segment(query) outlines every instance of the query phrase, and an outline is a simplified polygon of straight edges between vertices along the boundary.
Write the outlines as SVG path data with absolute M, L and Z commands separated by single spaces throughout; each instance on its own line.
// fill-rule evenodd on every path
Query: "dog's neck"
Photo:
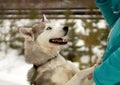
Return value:
M 57 67 L 57 66 L 64 65 L 65 65 L 66 61 L 67 60 L 63 59 L 65 58 L 60 55 L 57 56 L 57 57 L 53 59 L 49 62 L 48 62 L 45 64 L 39 67 L 38 68 L 39 72 L 41 72 L 41 73 L 47 70 L 53 69 Z
M 50 62 L 58 57 L 58 56 L 59 55 L 55 56 L 45 61 L 45 62 L 38 65 L 34 64 L 33 65 L 34 68 L 37 69 L 42 66 Z
M 55 49 L 54 47 L 54 49 L 50 48 L 49 49 L 43 48 L 44 47 L 40 46 L 36 43 L 32 42 L 27 42 L 26 40 L 25 45 L 25 58 L 27 62 L 32 64 L 39 65 L 54 57 L 58 55 L 58 48 Z

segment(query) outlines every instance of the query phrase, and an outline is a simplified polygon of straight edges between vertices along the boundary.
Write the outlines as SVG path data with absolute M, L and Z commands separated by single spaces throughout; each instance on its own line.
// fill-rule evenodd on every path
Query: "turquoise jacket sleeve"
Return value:
M 110 34 L 109 40 L 107 44 L 107 50 L 106 48 L 104 58 L 102 64 L 97 67 L 94 71 L 93 74 L 93 78 L 96 84 L 97 85 L 120 85 L 120 12 L 118 11 L 120 11 L 119 9 L 116 14 L 115 12 L 114 14 L 114 10 L 116 12 L 116 7 L 116 6 L 120 8 L 120 0 L 96 0 L 96 3 L 100 9 L 100 10 L 102 13 L 105 19 L 110 27 L 111 28 L 113 29 Z M 113 5 L 115 6 L 112 6 Z
M 115 13 L 114 12 L 112 8 L 113 8 L 112 3 L 112 1 L 110 0 L 96 0 L 96 3 L 99 8 L 101 12 L 108 24 L 111 29 L 113 27 L 115 22 L 116 22 L 119 17 L 119 14 Z M 115 1 L 116 0 L 114 0 L 114 1 Z
M 120 64 L 119 66 L 120 62 L 120 48 L 118 48 L 115 52 L 110 55 L 108 59 L 107 57 L 107 61 L 106 59 L 101 65 L 96 68 L 93 74 L 94 77 L 93 77 L 96 84 L 97 85 L 120 85 Z
M 96 84 L 97 85 L 120 85 L 120 18 L 119 18 L 113 27 L 113 29 L 110 34 L 110 36 L 108 40 L 107 47 L 105 51 L 105 54 L 104 55 L 102 64 L 95 69 L 93 73 L 93 77 Z

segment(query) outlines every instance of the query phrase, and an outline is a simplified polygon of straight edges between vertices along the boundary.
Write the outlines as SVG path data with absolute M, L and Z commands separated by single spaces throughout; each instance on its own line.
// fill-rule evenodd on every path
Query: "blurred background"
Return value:
M 27 79 L 26 77 L 27 71 L 33 66 L 31 65 L 26 63 L 24 59 L 24 53 L 23 44 L 24 40 L 21 36 L 19 32 L 19 27 L 30 26 L 35 23 L 40 21 L 40 19 L 44 13 L 51 21 L 56 21 L 62 25 L 68 25 L 70 29 L 69 36 L 69 41 L 68 45 L 64 46 L 64 48 L 60 53 L 67 59 L 71 61 L 77 66 L 81 69 L 79 70 L 85 69 L 93 65 L 101 60 L 104 53 L 105 47 L 106 49 L 107 38 L 109 31 L 109 30 L 99 10 L 95 5 L 94 0 L 0 0 L 0 85 L 28 85 Z

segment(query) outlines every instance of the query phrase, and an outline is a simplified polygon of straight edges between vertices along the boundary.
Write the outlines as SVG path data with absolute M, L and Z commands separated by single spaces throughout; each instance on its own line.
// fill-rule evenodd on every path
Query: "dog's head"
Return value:
M 67 43 L 66 37 L 68 32 L 68 28 L 69 27 L 65 26 L 64 27 L 55 22 L 50 21 L 45 17 L 47 16 L 43 15 L 43 18 L 40 23 L 35 24 L 30 28 L 21 28 L 20 31 L 24 37 L 25 39 L 25 41 L 35 42 L 39 43 L 39 45 L 52 47 L 57 46 L 68 44 Z

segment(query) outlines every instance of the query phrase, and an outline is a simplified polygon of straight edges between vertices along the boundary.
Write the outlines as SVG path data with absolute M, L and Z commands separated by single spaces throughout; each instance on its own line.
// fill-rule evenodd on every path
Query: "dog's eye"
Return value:
M 51 30 L 53 28 L 49 27 L 45 30 Z

